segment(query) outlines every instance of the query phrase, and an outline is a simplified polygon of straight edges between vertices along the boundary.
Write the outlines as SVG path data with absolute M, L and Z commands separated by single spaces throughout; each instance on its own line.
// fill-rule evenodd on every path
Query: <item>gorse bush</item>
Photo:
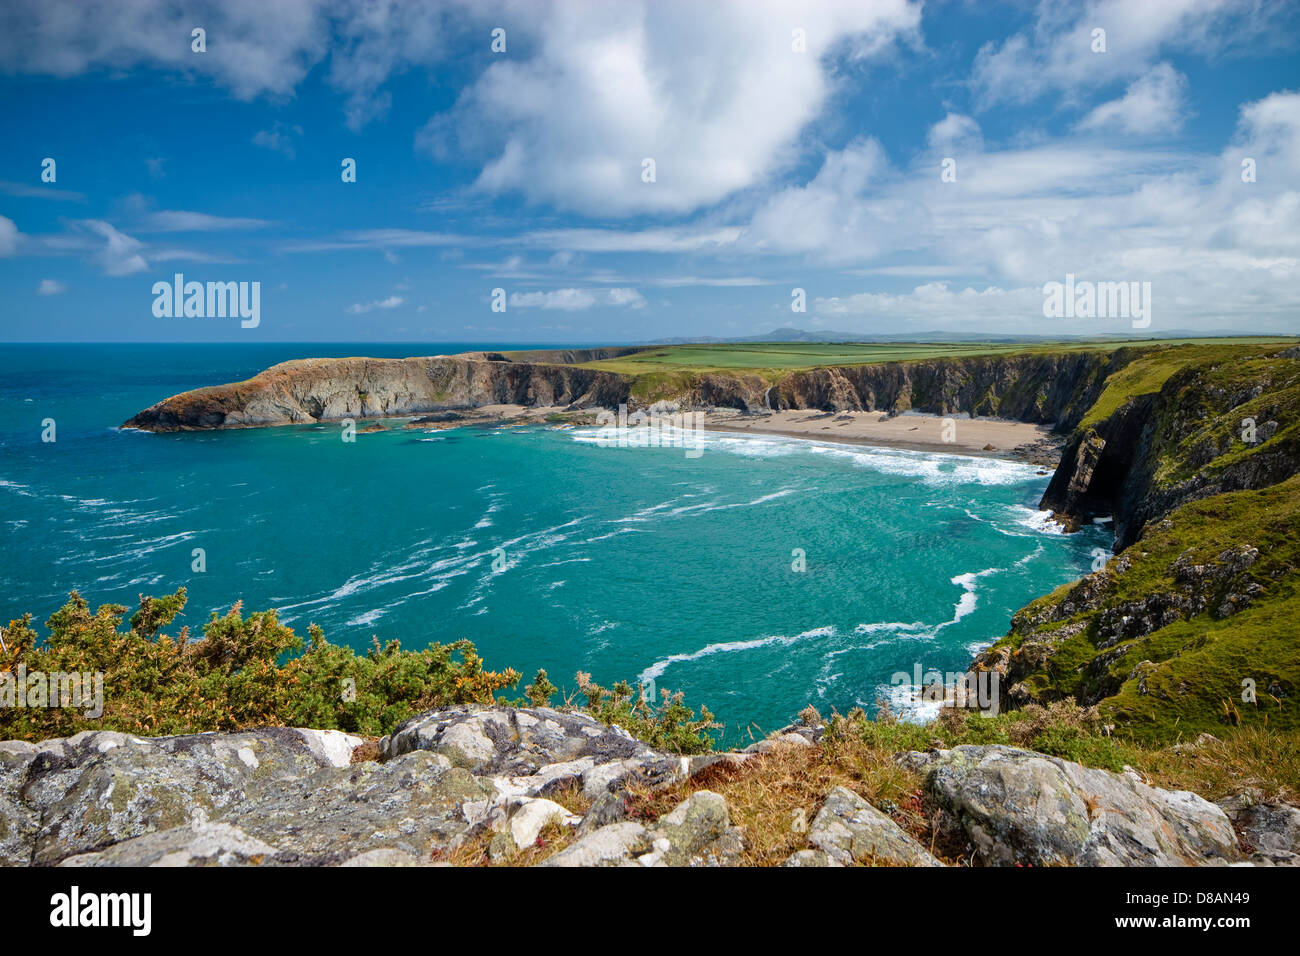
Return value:
M 30 614 L 11 622 L 4 632 L 5 650 L 0 648 L 0 671 L 55 672 L 103 673 L 103 715 L 97 719 L 85 716 L 85 707 L 0 707 L 0 738 L 38 739 L 106 729 L 149 735 L 226 731 L 269 725 L 301 726 L 379 735 L 420 711 L 454 704 L 491 702 L 496 691 L 518 683 L 517 671 L 486 671 L 471 642 L 433 643 L 421 651 L 403 651 L 397 641 L 374 645 L 366 655 L 327 642 L 320 628 L 311 625 L 308 643 L 278 621 L 274 609 L 243 616 L 238 602 L 225 616 L 212 615 L 199 639 L 191 640 L 187 626 L 174 637 L 160 633 L 186 605 L 184 588 L 169 596 L 142 598 L 126 629 L 121 628 L 127 607 L 107 603 L 93 613 L 77 592 L 46 622 L 50 637 L 38 646 Z
M 638 738 L 659 749 L 682 754 L 698 754 L 712 750 L 713 742 L 706 731 L 720 726 L 706 707 L 701 706 L 699 717 L 683 703 L 683 694 L 661 689 L 662 702 L 657 704 L 647 699 L 629 684 L 621 681 L 607 689 L 591 681 L 589 673 L 579 672 L 576 676 L 579 690 L 586 698 L 585 711 L 605 724 L 616 724 Z
M 372 736 L 390 733 L 401 721 L 425 711 L 460 704 L 495 704 L 497 692 L 518 685 L 521 675 L 515 670 L 487 671 L 470 640 L 431 644 L 419 651 L 403 650 L 397 640 L 381 645 L 376 638 L 365 655 L 327 641 L 321 628 L 312 624 L 306 643 L 269 610 L 244 616 L 238 602 L 223 617 L 212 613 L 201 638 L 191 639 L 187 625 L 173 637 L 162 632 L 186 606 L 185 589 L 158 598 L 143 596 L 124 630 L 125 605 L 104 604 L 94 612 L 77 592 L 45 622 L 50 637 L 40 644 L 30 614 L 11 622 L 1 635 L 0 674 L 9 671 L 11 684 L 19 674 L 102 674 L 103 713 L 87 717 L 88 706 L 0 706 L 0 739 L 42 739 L 68 736 L 86 730 L 111 730 L 153 736 L 284 726 L 335 729 Z M 626 682 L 605 690 L 580 672 L 577 685 L 587 699 L 586 712 L 660 748 L 680 753 L 700 753 L 713 747 L 706 731 L 716 725 L 705 707 L 698 718 L 679 695 L 665 693 L 661 705 L 640 700 Z M 558 689 L 541 669 L 518 703 L 546 707 Z

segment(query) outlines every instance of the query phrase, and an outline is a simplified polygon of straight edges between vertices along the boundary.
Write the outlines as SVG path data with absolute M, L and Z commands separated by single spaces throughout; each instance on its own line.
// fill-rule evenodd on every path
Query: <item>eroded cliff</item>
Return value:
M 169 431 L 296 424 L 348 418 L 394 417 L 493 404 L 517 404 L 530 406 L 611 407 L 628 400 L 629 380 L 623 376 L 570 364 L 515 361 L 499 353 L 468 353 L 461 355 L 398 359 L 352 358 L 296 360 L 273 366 L 247 381 L 198 389 L 170 397 L 137 414 L 123 426 L 152 431 Z

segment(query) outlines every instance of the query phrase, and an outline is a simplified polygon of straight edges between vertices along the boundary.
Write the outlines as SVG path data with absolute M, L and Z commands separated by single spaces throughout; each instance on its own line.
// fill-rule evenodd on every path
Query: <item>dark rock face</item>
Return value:
M 1144 395 L 1128 403 L 1108 419 L 1072 438 L 1063 451 L 1061 462 L 1040 502 L 1040 509 L 1053 511 L 1068 528 L 1075 529 L 1096 515 L 1116 515 L 1117 533 L 1128 526 L 1128 514 L 1119 504 L 1125 500 L 1124 487 L 1133 464 L 1139 454 L 1140 441 L 1156 400 L 1155 395 Z
M 774 389 L 770 401 L 772 409 L 817 408 L 829 411 L 880 410 L 892 413 L 914 410 L 937 414 L 967 413 L 1072 428 L 1097 399 L 1107 375 L 1133 360 L 1127 349 L 1111 353 L 1089 352 L 1020 356 L 989 356 L 816 369 L 791 374 Z
M 1294 362 L 1294 348 L 1242 364 L 1241 371 L 1207 362 L 1182 368 L 1170 376 L 1156 393 L 1135 396 L 1104 419 L 1072 436 L 1039 508 L 1053 511 L 1066 525 L 1076 527 L 1096 515 L 1113 515 L 1117 552 L 1141 538 L 1145 527 L 1187 503 L 1229 492 L 1264 488 L 1284 481 L 1300 471 L 1300 437 L 1295 426 L 1300 370 Z M 1247 443 L 1240 431 L 1246 418 L 1255 423 L 1253 438 Z

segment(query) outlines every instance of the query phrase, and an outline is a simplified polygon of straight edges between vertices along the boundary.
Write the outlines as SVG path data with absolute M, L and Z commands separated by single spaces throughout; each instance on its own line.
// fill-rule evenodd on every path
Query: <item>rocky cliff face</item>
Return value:
M 818 369 L 793 373 L 777 385 L 769 399 L 771 408 L 818 408 L 826 410 L 881 410 L 892 413 L 915 410 L 936 414 L 968 413 L 979 417 L 997 417 L 1072 429 L 1097 398 L 1107 377 L 1133 359 L 1135 351 L 1123 349 L 1115 351 L 977 357 Z
M 577 408 L 615 406 L 628 400 L 629 381 L 623 376 L 573 365 L 518 361 L 496 353 L 469 353 L 465 355 L 401 359 L 342 358 L 297 360 L 277 365 L 244 382 L 199 389 L 168 398 L 134 416 L 123 426 L 152 431 L 168 431 L 295 424 L 349 418 L 402 416 L 493 404 L 559 405 Z
M 168 398 L 133 417 L 124 427 L 163 431 L 290 424 L 355 417 L 399 416 L 500 403 L 616 408 L 620 403 L 636 404 L 633 378 L 576 364 L 621 356 L 635 348 L 507 353 L 474 352 L 451 356 L 399 359 L 306 359 L 279 364 L 244 382 L 199 389 Z M 774 386 L 755 373 L 708 373 L 686 376 L 680 386 L 656 397 L 674 400 L 689 408 L 876 410 L 895 413 L 913 409 L 940 414 L 966 413 L 1072 427 L 1095 401 L 1108 375 L 1132 359 L 1129 349 L 1119 351 L 983 357 L 819 369 L 790 373 Z
M 1178 365 L 1156 390 L 1127 397 L 1112 411 L 1076 430 L 1066 445 L 1061 462 L 1040 505 L 1073 526 L 1099 515 L 1113 515 L 1117 551 L 1132 545 L 1142 534 L 1145 526 L 1187 503 L 1232 491 L 1264 488 L 1284 481 L 1300 471 L 1300 363 L 1294 356 L 1296 349 L 1259 349 L 1253 353 L 1215 354 Z M 1142 363 L 1162 361 L 1153 356 Z
M 1298 350 L 1260 347 L 1243 351 L 1200 347 L 1190 361 L 1172 352 L 1145 357 L 1107 386 L 1107 392 L 1071 437 L 1041 505 L 1073 525 L 1099 515 L 1113 515 L 1116 555 L 1104 568 L 1025 607 L 1012 618 L 1011 632 L 976 659 L 976 668 L 998 670 L 1008 705 L 1070 698 L 1099 706 L 1118 728 L 1147 739 L 1164 739 L 1253 721 L 1281 731 L 1300 727 L 1291 705 L 1300 690 L 1300 650 L 1293 637 L 1300 606 L 1300 367 Z

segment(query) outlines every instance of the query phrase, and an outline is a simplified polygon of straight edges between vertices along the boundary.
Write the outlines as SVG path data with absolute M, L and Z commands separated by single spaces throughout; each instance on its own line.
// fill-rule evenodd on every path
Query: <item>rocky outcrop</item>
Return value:
M 1233 863 L 1242 859 L 1231 822 L 1221 808 L 1189 792 L 1160 790 L 1146 785 L 1134 773 L 1115 774 L 1009 746 L 962 746 L 928 755 L 912 755 L 912 765 L 925 767 L 925 789 L 947 815 L 950 822 L 964 831 L 980 861 L 987 865 L 1154 866 L 1192 866 Z
M 815 849 L 797 851 L 786 861 L 786 866 L 846 866 L 853 865 L 938 867 L 944 865 L 892 820 L 861 797 L 844 787 L 837 787 L 830 791 L 808 831 L 808 841 Z
M 198 389 L 168 398 L 132 417 L 123 427 L 159 432 L 295 424 L 368 417 L 399 417 L 496 404 L 516 404 L 528 406 L 613 407 L 628 400 L 629 380 L 623 376 L 576 365 L 515 361 L 496 353 L 469 353 L 465 355 L 399 359 L 350 358 L 297 360 L 277 365 L 244 382 Z
M 375 748 L 345 733 L 284 728 L 151 739 L 104 731 L 38 743 L 0 742 L 0 863 L 10 865 L 117 866 L 416 866 L 449 861 L 531 862 L 549 866 L 738 866 L 747 862 L 746 832 L 734 822 L 723 793 L 698 787 L 691 777 L 707 770 L 729 780 L 784 748 L 817 747 L 818 730 L 788 727 L 761 749 L 689 759 L 667 755 L 585 715 L 544 708 L 463 705 L 414 717 Z M 1008 746 L 965 747 L 899 756 L 900 762 L 925 774 L 925 788 L 945 823 L 968 839 L 976 862 L 992 865 L 1202 865 L 1240 862 L 1235 823 L 1254 862 L 1271 865 L 1296 862 L 1300 811 L 1245 795 L 1222 809 L 1193 795 L 1151 788 L 1131 773 L 1114 774 Z M 787 866 L 939 866 L 944 864 L 885 813 L 843 786 L 829 791 Z M 668 787 L 680 794 L 658 818 L 630 812 L 632 789 L 648 794 Z
M 1251 849 L 1251 860 L 1260 865 L 1300 866 L 1300 809 L 1274 800 L 1266 800 L 1258 789 L 1247 789 L 1218 802 Z
M 543 796 L 564 784 L 579 784 L 585 796 L 592 799 L 607 791 L 619 790 L 633 777 L 654 786 L 678 779 L 688 770 L 682 759 L 666 756 L 617 728 L 607 727 L 586 716 L 542 708 L 486 708 L 467 706 L 431 712 L 408 720 L 380 742 L 380 754 L 388 760 L 416 751 L 428 751 L 474 774 L 492 779 L 498 797 L 504 800 L 529 796 Z

